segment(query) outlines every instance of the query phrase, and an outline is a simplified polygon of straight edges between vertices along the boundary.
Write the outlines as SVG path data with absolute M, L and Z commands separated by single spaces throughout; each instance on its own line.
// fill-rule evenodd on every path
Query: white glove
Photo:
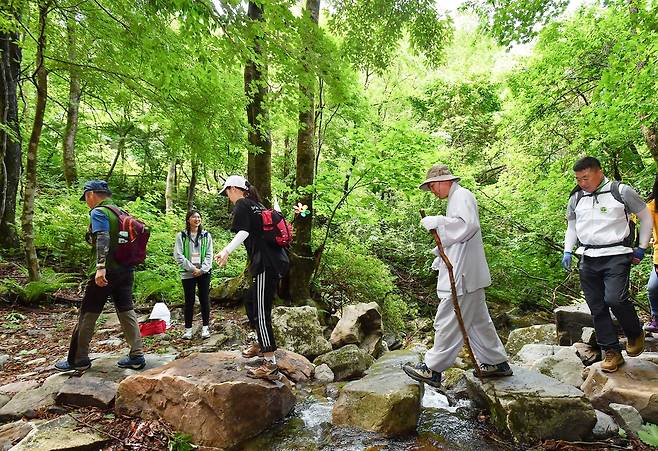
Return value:
M 422 218 L 420 222 L 423 227 L 428 231 L 430 231 L 438 228 L 439 226 L 443 221 L 443 217 L 441 216 L 427 216 L 423 218 Z

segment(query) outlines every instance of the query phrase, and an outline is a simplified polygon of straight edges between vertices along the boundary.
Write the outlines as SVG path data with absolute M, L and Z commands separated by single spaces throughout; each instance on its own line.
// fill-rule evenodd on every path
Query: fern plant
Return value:
M 642 442 L 650 446 L 658 447 L 658 425 L 650 423 L 645 423 L 642 427 L 638 432 L 638 436 Z

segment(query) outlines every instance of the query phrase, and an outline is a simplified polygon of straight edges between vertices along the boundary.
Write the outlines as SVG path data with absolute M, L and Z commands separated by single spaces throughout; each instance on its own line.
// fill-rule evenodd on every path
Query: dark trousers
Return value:
M 108 271 L 106 275 L 108 283 L 104 288 L 96 285 L 94 276 L 88 281 L 82 301 L 78 321 L 74 329 L 69 347 L 68 360 L 71 364 L 88 359 L 89 344 L 93 336 L 96 321 L 100 315 L 108 298 L 112 298 L 124 335 L 131 349 L 130 357 L 143 356 L 143 347 L 136 315 L 134 310 L 132 293 L 133 289 L 134 275 L 133 271 Z
M 192 326 L 195 298 L 195 287 L 198 287 L 198 295 L 200 303 L 203 325 L 208 327 L 210 317 L 209 294 L 211 277 L 211 273 L 205 273 L 201 276 L 189 279 L 182 279 L 185 298 L 185 307 L 184 311 L 185 325 L 186 328 L 191 328 Z
M 256 331 L 260 347 L 262 352 L 274 352 L 277 348 L 273 331 L 271 317 L 274 297 L 279 279 L 278 274 L 268 271 L 264 271 L 261 273 L 252 277 L 252 284 L 250 288 L 249 294 L 245 302 L 245 308 L 250 324 Z
M 610 313 L 611 309 L 619 322 L 627 338 L 634 339 L 641 335 L 642 329 L 635 309 L 629 297 L 629 283 L 632 254 L 595 257 L 584 256 L 581 260 L 579 270 L 581 286 L 592 315 L 598 344 L 604 350 L 610 349 L 621 350 L 616 331 Z

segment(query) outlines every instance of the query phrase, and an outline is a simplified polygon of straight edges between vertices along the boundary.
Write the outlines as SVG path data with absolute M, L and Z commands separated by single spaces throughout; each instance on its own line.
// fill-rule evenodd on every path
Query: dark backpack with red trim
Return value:
M 147 245 L 150 235 L 150 231 L 145 224 L 132 216 L 127 212 L 113 205 L 103 205 L 102 207 L 106 208 L 116 215 L 118 219 L 119 231 L 117 246 L 113 254 L 115 261 L 123 266 L 135 266 L 145 262 Z
M 287 222 L 281 213 L 273 209 L 263 209 L 260 213 L 262 221 L 262 226 L 263 236 L 266 241 L 282 248 L 287 248 L 291 245 L 293 238 L 293 233 L 291 225 Z

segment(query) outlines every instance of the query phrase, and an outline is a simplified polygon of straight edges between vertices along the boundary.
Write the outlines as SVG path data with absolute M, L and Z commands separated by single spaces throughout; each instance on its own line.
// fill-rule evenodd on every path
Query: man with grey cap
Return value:
M 89 345 L 94 333 L 95 324 L 103 309 L 108 297 L 112 298 L 125 337 L 130 347 L 129 355 L 119 360 L 116 365 L 123 368 L 142 369 L 145 365 L 143 346 L 136 314 L 134 310 L 132 294 L 135 268 L 123 266 L 114 259 L 114 252 L 118 243 L 119 233 L 119 220 L 117 214 L 111 209 L 115 206 L 111 198 L 111 192 L 105 180 L 92 180 L 85 183 L 81 201 L 85 201 L 90 210 L 90 222 L 87 233 L 87 238 L 94 250 L 95 262 L 94 274 L 87 284 L 80 308 L 79 318 L 72 335 L 67 359 L 56 363 L 55 368 L 61 371 L 84 371 L 92 365 L 89 356 Z
M 492 284 L 485 256 L 480 226 L 477 202 L 473 194 L 458 184 L 460 178 L 452 174 L 446 165 L 437 164 L 428 171 L 425 181 L 420 186 L 421 190 L 430 191 L 436 196 L 447 201 L 446 215 L 428 216 L 421 220 L 421 225 L 429 231 L 436 230 L 444 247 L 445 252 L 452 266 L 456 284 L 456 292 L 466 330 L 476 358 L 480 364 L 480 375 L 486 377 L 513 375 L 507 361 L 506 352 L 493 324 L 486 305 L 484 288 Z M 439 257 L 438 247 L 431 251 L 437 256 L 431 268 L 439 271 L 437 283 L 437 294 L 440 300 L 434 322 L 435 334 L 433 347 L 425 354 L 424 362 L 416 364 L 408 363 L 403 366 L 405 373 L 413 379 L 439 387 L 441 380 L 441 372 L 452 366 L 462 347 L 464 339 L 457 320 L 451 299 L 451 286 L 446 265 Z

